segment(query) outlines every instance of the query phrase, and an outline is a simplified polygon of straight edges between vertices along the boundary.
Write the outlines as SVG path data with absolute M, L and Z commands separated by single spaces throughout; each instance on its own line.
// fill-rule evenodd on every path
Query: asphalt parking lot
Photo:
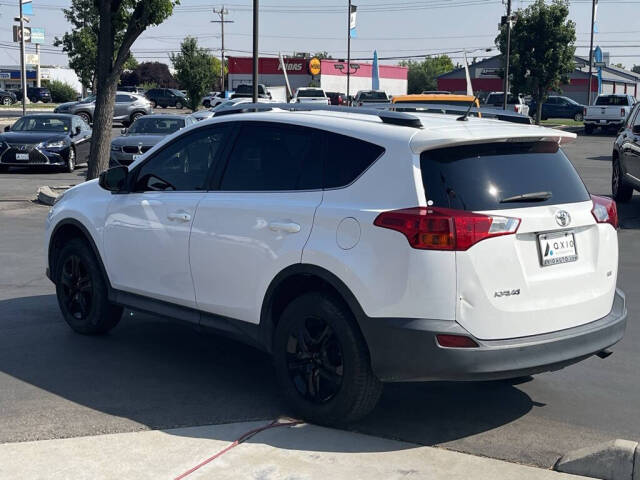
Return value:
M 59 314 L 52 284 L 44 277 L 45 259 L 42 234 L 47 208 L 31 202 L 38 185 L 66 185 L 81 182 L 85 169 L 69 174 L 14 169 L 0 176 L 0 443 L 273 418 L 288 411 L 277 392 L 268 357 L 251 348 L 219 337 L 199 334 L 194 328 L 145 315 L 128 313 L 116 330 L 104 337 L 85 337 L 72 333 Z M 615 354 L 604 361 L 594 357 L 564 370 L 525 379 L 518 382 L 387 384 L 381 402 L 369 418 L 351 427 L 357 431 L 427 445 L 440 445 L 450 449 L 549 468 L 566 451 L 615 438 L 639 440 L 640 364 L 638 313 L 640 309 L 640 211 L 640 195 L 636 194 L 630 204 L 618 206 L 621 218 L 619 286 L 627 293 L 629 324 L 625 339 L 613 348 Z M 565 150 L 593 194 L 609 194 L 611 144 L 614 136 L 582 136 Z

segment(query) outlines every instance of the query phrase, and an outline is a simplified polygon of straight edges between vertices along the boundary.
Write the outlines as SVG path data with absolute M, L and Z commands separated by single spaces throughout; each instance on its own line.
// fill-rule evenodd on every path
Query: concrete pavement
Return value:
M 270 480 L 285 479 L 307 480 L 344 479 L 390 479 L 471 480 L 475 479 L 510 480 L 578 480 L 582 477 L 429 447 L 354 433 L 303 424 L 297 426 L 273 428 L 259 433 L 182 478 L 223 480 L 252 479 Z M 228 447 L 244 433 L 270 423 L 262 421 L 177 429 L 115 434 L 0 445 L 0 477 L 56 480 L 69 479 L 175 479 Z

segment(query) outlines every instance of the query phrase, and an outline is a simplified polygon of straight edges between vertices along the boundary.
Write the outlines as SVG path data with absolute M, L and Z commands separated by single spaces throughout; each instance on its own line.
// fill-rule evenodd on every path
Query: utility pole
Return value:
M 41 87 L 41 80 L 40 59 L 40 44 L 36 42 L 35 47 L 37 59 L 36 68 L 36 87 Z
M 231 20 L 225 20 L 224 17 L 228 12 L 223 5 L 219 10 L 213 9 L 213 13 L 218 14 L 220 19 L 211 21 L 211 23 L 220 23 L 221 27 L 221 91 L 224 96 L 225 90 L 225 60 L 224 31 L 224 27 L 225 23 L 235 23 Z
M 258 31 L 259 11 L 259 0 L 253 0 L 253 70 L 252 74 L 253 88 L 253 102 L 256 103 L 258 102 L 258 63 L 259 56 L 258 47 L 258 37 L 259 29 Z
M 351 34 L 351 0 L 348 0 L 347 30 L 348 43 L 347 54 L 347 89 L 346 87 L 347 105 L 349 106 L 351 105 L 350 96 L 350 72 L 351 68 L 350 61 L 350 56 Z
M 507 0 L 507 36 L 506 57 L 505 61 L 504 82 L 503 93 L 504 91 L 503 106 L 503 110 L 507 110 L 508 97 L 509 87 L 509 76 L 510 54 L 511 28 L 512 30 L 511 7 L 511 0 Z
M 21 68 L 21 77 L 22 99 L 22 116 L 26 115 L 26 103 L 28 102 L 27 93 L 26 71 L 25 56 L 24 22 L 22 0 L 18 0 L 19 4 L 19 12 L 20 34 L 20 46 Z
M 590 39 L 589 65 L 588 91 L 587 100 L 587 105 L 591 105 L 592 95 L 592 81 L 593 59 L 593 48 L 594 32 L 595 16 L 596 6 L 597 0 L 592 0 L 591 30 Z

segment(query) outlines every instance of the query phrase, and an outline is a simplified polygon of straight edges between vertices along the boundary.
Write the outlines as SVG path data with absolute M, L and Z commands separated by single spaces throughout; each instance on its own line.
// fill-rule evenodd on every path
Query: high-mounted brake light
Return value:
M 384 228 L 395 230 L 405 235 L 411 247 L 418 249 L 433 250 L 449 250 L 464 251 L 483 239 L 516 233 L 520 223 L 520 219 L 500 216 L 491 216 L 453 209 L 434 207 L 415 207 L 406 209 L 383 212 L 374 220 L 374 225 Z
M 593 208 L 591 212 L 597 223 L 610 223 L 614 228 L 618 228 L 618 218 L 616 202 L 610 198 L 601 196 L 591 195 L 591 197 L 593 204 Z

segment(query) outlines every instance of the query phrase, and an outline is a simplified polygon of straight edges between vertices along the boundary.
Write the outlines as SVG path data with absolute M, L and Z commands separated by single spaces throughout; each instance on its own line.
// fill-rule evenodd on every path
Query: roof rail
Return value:
M 385 123 L 416 128 L 422 128 L 422 123 L 418 117 L 405 112 L 393 111 L 377 108 L 348 107 L 306 103 L 240 103 L 233 106 L 216 111 L 215 116 L 227 115 L 238 113 L 261 112 L 277 109 L 293 112 L 298 111 L 334 111 L 344 113 L 353 113 L 376 116 Z
M 470 107 L 462 105 L 452 105 L 444 103 L 439 104 L 433 103 L 405 102 L 399 102 L 394 104 L 383 103 L 375 104 L 368 104 L 369 108 L 374 108 L 399 112 L 432 113 L 437 113 L 453 115 L 460 115 L 465 113 Z M 479 112 L 483 118 L 495 119 L 514 123 L 531 124 L 532 120 L 529 116 L 518 113 L 497 108 L 481 106 L 482 107 L 471 107 L 469 114 L 477 117 Z

